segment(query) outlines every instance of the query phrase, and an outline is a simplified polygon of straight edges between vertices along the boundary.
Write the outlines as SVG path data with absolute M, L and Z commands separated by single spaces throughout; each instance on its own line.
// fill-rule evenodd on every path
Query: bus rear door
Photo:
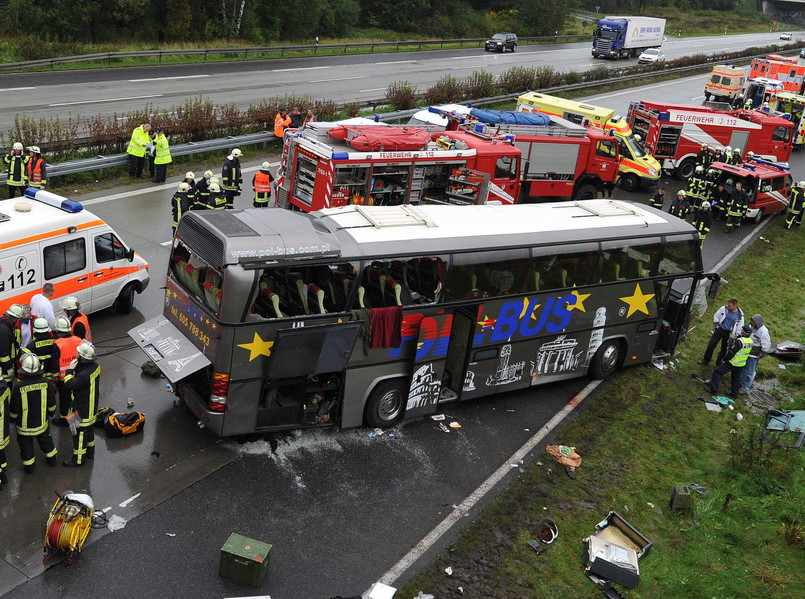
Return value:
M 406 409 L 406 417 L 414 417 L 434 413 L 441 397 L 444 393 L 446 400 L 455 399 L 458 395 L 447 387 L 443 393 L 442 386 L 444 376 L 446 359 L 448 348 L 445 342 L 449 339 L 453 339 L 452 331 L 453 315 L 448 313 L 422 318 L 417 345 L 417 350 Z

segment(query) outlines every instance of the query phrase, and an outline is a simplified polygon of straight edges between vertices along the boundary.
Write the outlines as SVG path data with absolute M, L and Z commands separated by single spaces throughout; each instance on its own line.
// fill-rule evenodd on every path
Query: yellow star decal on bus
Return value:
M 258 333 L 254 333 L 254 337 L 252 343 L 240 344 L 237 346 L 246 349 L 250 351 L 249 362 L 261 355 L 270 356 L 271 350 L 274 343 L 273 341 L 263 341 Z
M 571 311 L 577 309 L 583 312 L 586 312 L 583 302 L 592 294 L 581 294 L 575 289 L 576 285 L 574 283 L 574 288 L 571 293 L 576 299 L 575 303 L 567 308 Z
M 647 304 L 656 294 L 644 294 L 641 289 L 639 284 L 636 284 L 634 295 L 618 298 L 622 301 L 628 304 L 629 308 L 626 317 L 630 317 L 634 312 L 642 312 L 647 315 L 649 314 Z
M 529 303 L 529 298 L 527 297 L 523 299 L 523 308 L 520 314 L 519 319 L 521 320 L 525 315 L 528 309 Z M 537 320 L 537 318 L 535 313 L 537 308 L 541 306 L 541 304 L 535 304 L 531 312 L 531 319 Z

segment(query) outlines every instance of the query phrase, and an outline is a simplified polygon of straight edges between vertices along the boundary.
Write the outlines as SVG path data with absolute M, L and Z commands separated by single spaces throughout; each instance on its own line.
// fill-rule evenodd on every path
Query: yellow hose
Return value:
M 52 509 L 46 526 L 45 547 L 54 550 L 61 550 L 69 554 L 80 551 L 91 529 L 93 510 L 86 506 L 81 506 L 58 499 Z

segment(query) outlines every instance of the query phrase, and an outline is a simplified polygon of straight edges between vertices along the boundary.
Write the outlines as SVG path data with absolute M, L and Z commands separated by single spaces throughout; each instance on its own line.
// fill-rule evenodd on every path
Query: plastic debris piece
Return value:
M 456 421 L 452 421 L 454 422 L 450 422 L 449 426 L 452 428 L 456 429 L 461 428 L 461 424 Z
M 530 429 L 529 428 L 525 428 L 524 431 L 526 432 L 530 432 Z
M 118 515 L 114 514 L 108 520 L 107 527 L 111 532 L 115 532 L 125 527 L 127 523 L 126 519 Z
M 464 594 L 464 590 L 463 587 L 459 586 L 458 588 L 459 592 L 463 595 Z
M 166 383 L 166 389 L 167 391 L 172 393 L 173 392 L 173 388 L 171 384 L 170 383 Z
M 176 533 L 166 533 L 167 536 L 174 537 L 176 536 Z
M 375 428 L 373 432 L 378 436 L 381 436 L 385 434 L 385 430 L 384 432 L 383 429 L 379 428 Z
M 647 504 L 650 508 L 654 508 L 656 506 L 653 503 L 649 502 L 647 502 Z
M 151 455 L 155 456 L 159 458 L 163 458 L 164 457 L 163 454 L 157 451 L 153 451 L 152 450 Z
M 433 595 L 429 594 L 426 594 L 421 591 L 419 591 L 417 595 L 413 598 L 416 599 L 435 599 Z
M 433 414 L 435 415 L 431 415 L 431 419 L 435 421 L 440 421 L 445 420 L 445 415 L 443 414 Z
M 739 411 L 736 415 L 737 420 L 739 420 L 739 421 L 743 420 L 743 416 Z
M 389 433 L 388 436 L 389 438 L 393 438 L 395 437 L 394 433 Z
M 380 582 L 375 582 L 372 586 L 369 591 L 365 596 L 368 599 L 392 599 L 397 589 L 395 588 Z
M 441 422 L 439 423 L 439 427 L 443 432 L 448 433 L 450 432 L 450 429 Z
M 134 400 L 130 397 L 129 397 L 127 402 L 127 406 L 128 408 L 132 408 L 135 404 Z
M 516 411 L 512 409 L 507 409 L 507 412 L 513 413 Z
M 537 460 L 536 465 L 541 466 L 545 465 L 540 461 L 538 461 Z
M 368 435 L 369 438 L 373 438 L 375 435 L 376 434 L 372 431 L 373 432 L 369 432 Z
M 778 364 L 778 368 L 782 370 L 786 370 L 786 365 L 782 364 Z
M 452 576 L 453 572 L 452 568 L 448 566 L 444 571 L 448 576 Z

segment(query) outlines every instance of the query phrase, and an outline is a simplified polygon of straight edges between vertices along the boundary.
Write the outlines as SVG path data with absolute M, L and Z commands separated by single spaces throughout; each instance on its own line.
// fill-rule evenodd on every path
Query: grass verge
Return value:
M 691 379 L 691 372 L 706 378 L 711 372 L 696 364 L 708 341 L 712 313 L 730 297 L 737 297 L 746 314 L 763 313 L 774 340 L 805 340 L 805 237 L 801 230 L 787 231 L 778 217 L 755 244 L 739 257 L 724 275 L 727 282 L 701 319 L 694 317 L 687 341 L 678 347 L 671 369 L 660 371 L 649 365 L 625 370 L 601 388 L 554 441 L 575 447 L 584 460 L 572 481 L 547 453 L 535 457 L 545 465 L 531 464 L 434 562 L 397 593 L 397 599 L 412 599 L 420 590 L 440 598 L 462 596 L 507 599 L 515 597 L 598 597 L 599 593 L 583 574 L 581 541 L 610 510 L 616 510 L 655 544 L 640 563 L 641 581 L 628 597 L 674 598 L 757 597 L 788 599 L 800 598 L 805 584 L 805 543 L 801 540 L 805 521 L 804 452 L 783 449 L 771 443 L 757 443 L 766 410 L 753 410 L 739 401 L 735 411 L 709 412 L 697 397 L 706 395 L 701 384 Z M 788 364 L 783 372 L 774 356 L 761 360 L 754 388 L 767 388 L 781 408 L 805 409 L 805 374 L 801 363 Z M 708 495 L 695 495 L 692 514 L 671 513 L 667 505 L 674 485 L 694 482 L 706 486 Z M 539 557 L 525 543 L 536 536 L 536 525 L 548 514 L 557 521 L 561 536 Z M 449 565 L 453 576 L 444 574 Z

